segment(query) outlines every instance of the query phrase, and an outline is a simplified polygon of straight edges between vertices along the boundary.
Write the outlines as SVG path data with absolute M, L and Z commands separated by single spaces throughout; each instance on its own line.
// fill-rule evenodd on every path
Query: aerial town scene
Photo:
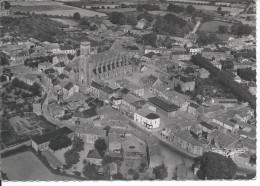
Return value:
M 1 180 L 14 181 L 37 181 L 140 180 L 251 180 L 256 178 L 256 8 L 257 0 L 0 0 L 0 89 L 1 97 L 0 101 L 1 133 L 0 137 L 1 171 Z

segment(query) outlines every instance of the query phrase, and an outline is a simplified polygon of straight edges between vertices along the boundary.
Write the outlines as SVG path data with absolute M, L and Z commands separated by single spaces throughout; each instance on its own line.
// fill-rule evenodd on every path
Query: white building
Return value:
M 150 111 L 150 110 L 146 108 L 142 108 L 142 109 L 136 111 L 134 115 L 134 119 L 136 122 L 149 129 L 154 129 L 159 127 L 160 125 L 160 116 L 155 113 L 156 112 Z

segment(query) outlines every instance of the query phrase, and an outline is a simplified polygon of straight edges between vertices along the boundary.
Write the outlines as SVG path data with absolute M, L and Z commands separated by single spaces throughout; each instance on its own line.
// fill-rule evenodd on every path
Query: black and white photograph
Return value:
M 0 135 L 0 177 L 3 183 L 18 182 L 36 182 L 63 181 L 87 184 L 91 181 L 117 181 L 125 182 L 148 181 L 164 184 L 159 181 L 171 181 L 171 185 L 183 181 L 249 181 L 257 181 L 257 110 L 257 20 L 258 0 L 0 0 L 0 118 L 1 122 Z

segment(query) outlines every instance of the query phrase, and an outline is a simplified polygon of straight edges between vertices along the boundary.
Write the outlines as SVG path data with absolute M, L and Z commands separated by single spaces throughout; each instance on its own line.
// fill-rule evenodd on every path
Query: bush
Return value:
M 81 176 L 81 172 L 76 171 L 72 172 L 77 176 Z

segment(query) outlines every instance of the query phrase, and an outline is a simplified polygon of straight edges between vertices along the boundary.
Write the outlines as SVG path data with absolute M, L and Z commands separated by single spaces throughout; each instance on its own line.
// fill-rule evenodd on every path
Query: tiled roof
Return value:
M 91 62 L 95 62 L 93 63 L 97 62 L 110 59 L 112 58 L 116 58 L 117 57 L 117 53 L 114 51 L 106 51 L 104 52 L 103 52 L 91 55 Z
M 98 149 L 92 149 L 94 150 L 90 150 L 88 153 L 87 158 L 101 159 L 102 159 L 102 158 L 98 151 L 96 150 Z
M 102 85 L 94 81 L 92 81 L 91 84 L 91 86 L 97 89 L 101 89 L 102 87 Z
M 54 67 L 66 67 L 65 63 L 64 62 L 60 62 L 56 64 L 55 63 Z
M 130 104 L 139 100 L 140 100 L 140 98 L 131 93 L 126 94 L 124 97 L 123 95 L 123 100 L 128 103 Z
M 168 112 L 175 111 L 180 108 L 174 104 L 171 103 L 166 100 L 163 99 L 158 97 L 151 97 L 153 98 L 149 98 L 148 100 L 155 105 L 159 107 Z
M 51 139 L 52 138 L 58 135 L 63 134 L 67 135 L 73 133 L 73 131 L 67 127 L 62 127 L 64 128 L 60 128 L 51 132 L 46 133 L 46 134 L 35 136 L 32 137 L 32 140 L 39 145 L 40 144 L 50 141 Z
M 64 89 L 69 90 L 72 88 L 73 88 L 74 85 L 70 82 L 64 86 Z
M 73 50 L 73 47 L 70 45 L 63 45 L 65 46 L 60 46 L 60 50 Z
M 145 118 L 152 119 L 156 119 L 160 118 L 160 116 L 156 114 L 152 113 L 150 113 L 144 117 L 147 117 Z
M 195 146 L 199 146 L 202 147 L 202 144 L 200 143 L 188 133 L 187 132 L 179 131 L 180 132 L 176 132 L 175 131 L 174 136 L 176 136 L 185 141 Z

